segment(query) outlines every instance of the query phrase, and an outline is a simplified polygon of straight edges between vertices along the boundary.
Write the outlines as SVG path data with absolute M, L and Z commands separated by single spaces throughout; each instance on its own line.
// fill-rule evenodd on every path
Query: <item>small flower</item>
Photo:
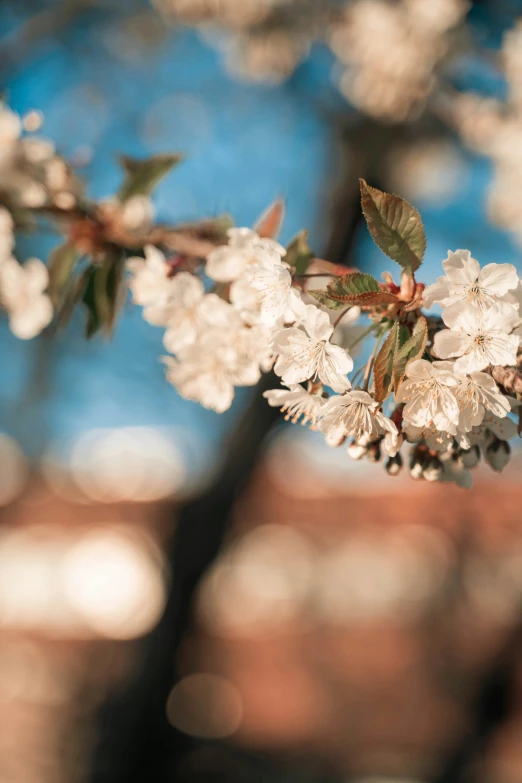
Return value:
M 234 308 L 240 311 L 245 310 L 243 311 L 259 312 L 260 308 L 260 292 L 255 288 L 243 277 L 242 277 L 230 284 L 229 299 Z
M 159 326 L 168 326 L 173 321 L 174 334 L 178 336 L 180 347 L 191 344 L 197 337 L 198 332 L 197 323 L 197 313 L 205 294 L 203 283 L 199 279 L 187 272 L 180 272 L 170 280 L 165 279 L 160 286 L 158 298 L 146 306 L 143 312 L 144 319 L 151 324 Z
M 469 373 L 482 370 L 490 364 L 504 366 L 516 364 L 516 356 L 520 338 L 510 333 L 518 321 L 518 314 L 513 308 L 499 302 L 483 312 L 475 308 L 458 304 L 444 311 L 443 320 L 449 328 L 436 334 L 434 340 L 434 350 L 440 359 L 457 358 L 456 367 L 459 372 Z
M 259 247 L 280 257 L 284 257 L 287 251 L 282 245 L 272 238 L 260 237 L 257 232 L 251 229 L 242 227 L 238 228 L 232 227 L 227 230 L 227 236 L 229 237 L 228 244 L 232 246 L 241 247 Z
M 207 258 L 206 273 L 212 279 L 218 282 L 230 282 L 235 281 L 242 277 L 250 266 L 257 264 L 263 264 L 268 266 L 281 263 L 281 257 L 285 255 L 286 251 L 281 245 L 273 240 L 260 238 L 256 232 L 246 228 L 228 229 L 229 241 L 227 245 L 220 246 L 211 252 Z
M 246 280 L 258 293 L 259 308 L 262 319 L 269 324 L 275 323 L 284 316 L 289 307 L 292 300 L 292 278 L 287 268 L 270 260 L 263 260 L 249 266 L 246 272 Z
M 346 375 L 353 367 L 353 361 L 343 348 L 333 345 L 328 341 L 333 331 L 328 315 L 311 305 L 303 323 L 307 333 L 295 327 L 284 329 L 276 333 L 273 342 L 274 351 L 279 355 L 274 370 L 288 386 L 318 378 L 326 385 L 337 391 L 343 391 L 351 387 Z
M 397 426 L 379 410 L 379 403 L 372 398 L 366 391 L 356 390 L 331 397 L 323 406 L 320 413 L 319 429 L 327 435 L 332 428 L 335 432 L 343 431 L 345 435 L 353 437 L 357 441 L 367 437 L 370 442 L 382 436 L 391 435 L 397 435 Z
M 455 363 L 443 361 L 434 363 L 434 367 L 452 372 L 458 384 L 452 389 L 459 405 L 460 415 L 457 429 L 461 432 L 468 432 L 474 427 L 482 423 L 486 411 L 490 411 L 500 418 L 505 417 L 510 410 L 509 400 L 502 394 L 493 378 L 486 373 L 478 371 L 473 372 L 468 375 L 459 371 Z
M 390 431 L 386 433 L 383 441 L 382 446 L 384 452 L 388 457 L 393 458 L 397 455 L 404 441 L 404 436 L 402 433 Z
M 49 279 L 47 267 L 38 259 L 30 259 L 22 266 L 12 257 L 0 264 L 0 299 L 8 314 L 10 330 L 20 339 L 31 339 L 41 332 L 50 322 L 53 316 L 53 308 L 50 298 L 43 292 L 48 288 Z
M 409 443 L 416 443 L 423 441 L 430 450 L 438 452 L 445 452 L 450 450 L 453 444 L 454 439 L 452 434 L 446 431 L 437 430 L 433 425 L 424 427 L 417 427 L 411 424 L 404 425 L 404 433 Z
M 187 346 L 193 344 L 203 332 L 217 328 L 222 329 L 228 328 L 234 314 L 230 305 L 215 294 L 205 294 L 196 301 L 194 288 L 194 301 L 189 300 L 189 293 L 186 289 L 184 306 L 170 308 L 170 316 L 165 323 L 159 324 L 167 326 L 163 341 L 165 348 L 172 353 L 177 353 Z M 144 316 L 151 324 L 156 322 L 146 315 L 153 308 L 145 308 Z
M 480 426 L 474 428 L 469 437 L 471 442 L 475 444 L 482 445 L 486 444 L 494 438 L 504 441 L 511 440 L 517 433 L 517 424 L 509 417 L 500 417 L 490 412 L 486 412 Z
M 460 414 L 458 403 L 453 393 L 453 388 L 458 384 L 451 372 L 439 369 L 428 361 L 420 359 L 410 363 L 406 370 L 406 378 L 401 385 L 396 396 L 397 402 L 405 402 L 403 417 L 405 424 L 410 424 L 423 429 L 430 428 L 440 431 L 455 433 Z
M 234 386 L 252 386 L 259 380 L 259 368 L 254 362 L 241 359 L 235 350 L 210 333 L 197 343 L 186 348 L 177 358 L 163 356 L 163 360 L 167 367 L 167 380 L 174 385 L 183 398 L 199 402 L 203 407 L 211 409 L 220 414 L 229 408 L 234 398 Z
M 310 393 L 303 388 L 299 383 L 291 386 L 287 389 L 275 389 L 264 392 L 263 395 L 268 401 L 269 405 L 273 407 L 281 407 L 281 411 L 286 413 L 285 419 L 290 420 L 295 424 L 301 416 L 303 425 L 310 423 L 314 429 L 319 412 L 325 400 L 319 395 Z
M 515 267 L 511 264 L 502 264 L 490 263 L 481 270 L 479 262 L 472 258 L 469 250 L 458 250 L 454 252 L 448 250 L 448 257 L 442 264 L 447 275 L 439 278 L 436 283 L 426 288 L 423 295 L 425 306 L 430 307 L 436 302 L 446 306 L 459 302 L 463 302 L 483 310 L 508 297 L 507 301 L 514 303 L 515 301 L 508 293 L 511 289 L 515 289 L 518 284 L 518 276 Z
M 127 260 L 127 268 L 133 273 L 129 285 L 135 303 L 146 306 L 160 303 L 168 297 L 168 267 L 165 257 L 162 252 L 152 245 L 145 245 L 145 259 L 136 256 Z

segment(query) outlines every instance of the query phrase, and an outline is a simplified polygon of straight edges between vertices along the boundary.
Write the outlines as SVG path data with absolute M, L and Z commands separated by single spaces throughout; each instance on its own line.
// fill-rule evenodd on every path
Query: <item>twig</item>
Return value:
M 494 380 L 506 390 L 506 392 L 514 394 L 522 394 L 522 374 L 517 367 L 490 366 L 487 370 Z
M 334 330 L 335 332 L 335 330 L 344 316 L 351 308 L 351 306 L 346 308 L 345 308 L 335 320 L 332 325 Z
M 354 341 L 354 342 L 349 345 L 348 348 L 350 351 L 364 339 L 376 328 L 376 324 L 372 324 L 369 328 L 363 331 Z

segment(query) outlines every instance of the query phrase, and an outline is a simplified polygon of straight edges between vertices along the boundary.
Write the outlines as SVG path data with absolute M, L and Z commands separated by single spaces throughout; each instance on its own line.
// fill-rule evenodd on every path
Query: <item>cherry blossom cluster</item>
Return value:
M 129 259 L 130 285 L 135 302 L 144 306 L 144 319 L 165 329 L 164 346 L 171 355 L 165 358 L 167 377 L 180 394 L 220 413 L 230 407 L 235 386 L 254 386 L 263 372 L 273 369 L 283 385 L 263 393 L 269 404 L 286 412 L 286 418 L 322 431 L 329 446 L 338 446 L 348 440 L 348 454 L 355 459 L 387 457 L 386 470 L 393 476 L 402 468 L 401 444 L 411 443 L 410 472 L 414 478 L 453 481 L 467 487 L 471 482 L 469 469 L 477 464 L 482 452 L 493 469 L 502 469 L 510 457 L 508 442 L 518 429 L 510 415 L 519 402 L 501 390 L 487 370 L 491 366 L 516 366 L 521 331 L 519 309 L 521 286 L 516 270 L 511 264 L 490 264 L 482 268 L 468 251 L 450 252 L 443 264 L 445 275 L 427 289 L 417 283 L 411 295 L 419 316 L 421 306 L 442 305 L 442 320 L 434 318 L 435 330 L 423 356 L 407 363 L 403 380 L 393 395 L 383 400 L 375 392 L 376 378 L 369 384 L 376 350 L 366 367 L 364 386 L 353 385 L 348 376 L 355 366 L 349 351 L 331 341 L 338 322 L 355 307 L 346 308 L 339 314 L 311 302 L 307 286 L 285 260 L 285 249 L 273 239 L 262 238 L 250 228 L 229 229 L 227 243 L 210 252 L 201 277 L 175 269 L 155 247 L 146 248 L 146 258 Z M 374 337 L 391 327 L 390 315 L 396 303 L 384 310 L 378 307 L 369 313 Z M 382 290 L 399 287 L 389 281 Z
M 328 25 L 336 9 L 336 1 L 326 0 L 319 2 L 315 0 L 154 0 L 154 4 L 165 19 L 176 24 L 182 23 L 195 25 L 204 35 L 205 40 L 223 53 L 225 66 L 234 76 L 270 83 L 278 83 L 291 76 L 298 64 L 308 55 L 312 43 Z
M 474 93 L 454 94 L 447 110 L 462 139 L 468 146 L 491 159 L 494 166 L 494 177 L 487 196 L 488 211 L 492 220 L 501 227 L 511 232 L 518 245 L 522 245 L 522 39 L 522 20 L 518 20 L 514 27 L 505 33 L 499 63 L 503 70 L 507 84 L 507 101 L 490 97 L 486 98 Z
M 31 339 L 41 332 L 52 320 L 53 310 L 51 300 L 45 292 L 48 287 L 49 279 L 46 265 L 37 258 L 29 259 L 22 266 L 13 255 L 15 243 L 15 223 L 11 210 L 40 207 L 51 199 L 55 204 L 66 203 L 70 207 L 69 197 L 74 198 L 67 188 L 69 180 L 68 170 L 62 159 L 55 155 L 54 147 L 51 142 L 31 136 L 23 136 L 24 125 L 29 130 L 38 126 L 39 120 L 37 113 L 31 113 L 23 120 L 4 104 L 0 104 L 0 188 L 2 200 L 10 206 L 0 206 L 0 304 L 7 312 L 11 330 L 19 339 Z
M 315 258 L 302 231 L 286 248 L 276 240 L 284 210 L 280 201 L 271 206 L 253 229 L 232 227 L 228 217 L 177 227 L 154 224 L 150 195 L 156 183 L 181 160 L 178 155 L 161 154 L 145 160 L 122 158 L 124 180 L 115 197 L 99 202 L 88 201 L 70 168 L 48 141 L 25 135 L 36 128 L 38 117 L 22 118 L 0 103 L 0 134 L 4 143 L 0 159 L 0 305 L 6 313 L 13 333 L 21 339 L 32 339 L 51 323 L 65 325 L 76 305 L 85 308 L 87 338 L 98 332 L 111 335 L 129 287 L 147 322 L 162 328 L 167 379 L 182 396 L 220 414 L 231 407 L 237 387 L 256 386 L 263 373 L 273 372 L 281 386 L 263 392 L 269 406 L 280 408 L 287 419 L 320 431 L 332 448 L 346 444 L 350 458 L 378 461 L 385 456 L 387 473 L 397 475 L 403 466 L 403 454 L 409 442 L 409 471 L 412 477 L 471 485 L 471 470 L 482 458 L 498 471 L 510 460 L 510 440 L 520 431 L 522 392 L 522 285 L 513 264 L 479 264 L 467 250 L 450 251 L 442 265 L 444 274 L 428 287 L 416 277 L 426 250 L 426 236 L 418 210 L 399 196 L 387 194 L 360 181 L 362 210 L 373 240 L 400 268 L 399 282 L 386 272 L 381 283 L 371 275 Z M 65 238 L 45 264 L 36 258 L 21 264 L 15 257 L 15 232 L 50 215 Z M 354 368 L 355 345 L 371 348 L 366 360 Z M 349 340 L 345 325 L 357 322 L 358 336 Z M 430 313 L 432 306 L 441 308 L 441 316 Z
M 56 151 L 53 143 L 48 139 L 33 135 L 43 123 L 43 116 L 35 110 L 22 117 L 0 101 L 0 305 L 8 315 L 10 329 L 19 339 L 33 339 L 52 321 L 54 314 L 53 302 L 49 295 L 50 279 L 48 267 L 37 258 L 31 258 L 21 265 L 15 257 L 15 229 L 35 226 L 35 217 L 45 214 L 73 215 L 82 201 L 82 186 L 69 164 Z M 137 195 L 121 203 L 117 197 L 99 203 L 96 207 L 97 217 L 116 237 L 123 232 L 135 234 L 148 229 L 152 225 L 153 214 L 152 203 L 147 196 Z M 74 229 L 77 252 L 92 253 L 95 249 L 91 237 L 80 234 L 82 225 L 80 220 Z
M 144 317 L 148 322 L 165 328 L 164 346 L 173 356 L 165 357 L 168 378 L 183 397 L 199 402 L 205 407 L 221 412 L 229 408 L 234 398 L 234 386 L 252 386 L 275 364 L 275 372 L 299 395 L 298 384 L 313 377 L 334 389 L 341 390 L 350 387 L 345 375 L 354 365 L 345 350 L 329 341 L 333 331 L 329 316 L 314 305 L 306 305 L 292 282 L 292 275 L 284 259 L 286 250 L 273 239 L 262 238 L 252 229 L 240 228 L 228 230 L 229 242 L 209 253 L 205 269 L 206 277 L 214 282 L 214 291 L 206 292 L 202 280 L 183 270 L 173 274 L 161 252 L 149 245 L 146 249 L 146 259 L 134 258 L 127 261 L 132 277 L 130 284 L 135 302 L 144 306 Z M 303 404 L 313 409 L 315 396 L 304 393 Z
M 278 82 L 289 77 L 317 40 L 328 43 L 340 62 L 334 70 L 334 77 L 341 71 L 339 86 L 344 95 L 358 108 L 374 117 L 397 123 L 422 111 L 435 83 L 435 71 L 449 50 L 449 35 L 463 20 L 470 6 L 468 0 L 351 0 L 343 3 L 336 0 L 197 0 L 154 0 L 154 4 L 167 21 L 195 25 L 210 43 L 223 52 L 226 66 L 235 75 L 260 81 Z
M 343 24 L 333 26 L 330 38 L 331 48 L 346 67 L 340 79 L 340 89 L 354 105 L 372 116 L 389 121 L 401 121 L 421 112 L 434 86 L 434 69 L 446 53 L 448 46 L 448 32 L 462 21 L 469 8 L 466 0 L 406 0 L 391 4 L 385 0 L 356 0 L 345 7 Z M 381 56 L 386 50 L 386 57 Z

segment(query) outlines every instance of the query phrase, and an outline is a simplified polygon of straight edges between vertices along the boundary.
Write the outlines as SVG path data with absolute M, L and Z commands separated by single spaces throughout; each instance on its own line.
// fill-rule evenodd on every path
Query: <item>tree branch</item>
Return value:
M 506 392 L 513 394 L 522 394 L 522 374 L 519 367 L 489 366 L 488 371 L 496 382 L 504 388 Z

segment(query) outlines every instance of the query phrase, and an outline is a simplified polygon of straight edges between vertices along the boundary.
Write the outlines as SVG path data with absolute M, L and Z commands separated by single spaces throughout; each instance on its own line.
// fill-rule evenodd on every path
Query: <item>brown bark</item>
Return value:
M 505 389 L 506 392 L 513 394 L 522 394 L 522 374 L 519 367 L 489 366 L 488 371 L 496 382 Z

